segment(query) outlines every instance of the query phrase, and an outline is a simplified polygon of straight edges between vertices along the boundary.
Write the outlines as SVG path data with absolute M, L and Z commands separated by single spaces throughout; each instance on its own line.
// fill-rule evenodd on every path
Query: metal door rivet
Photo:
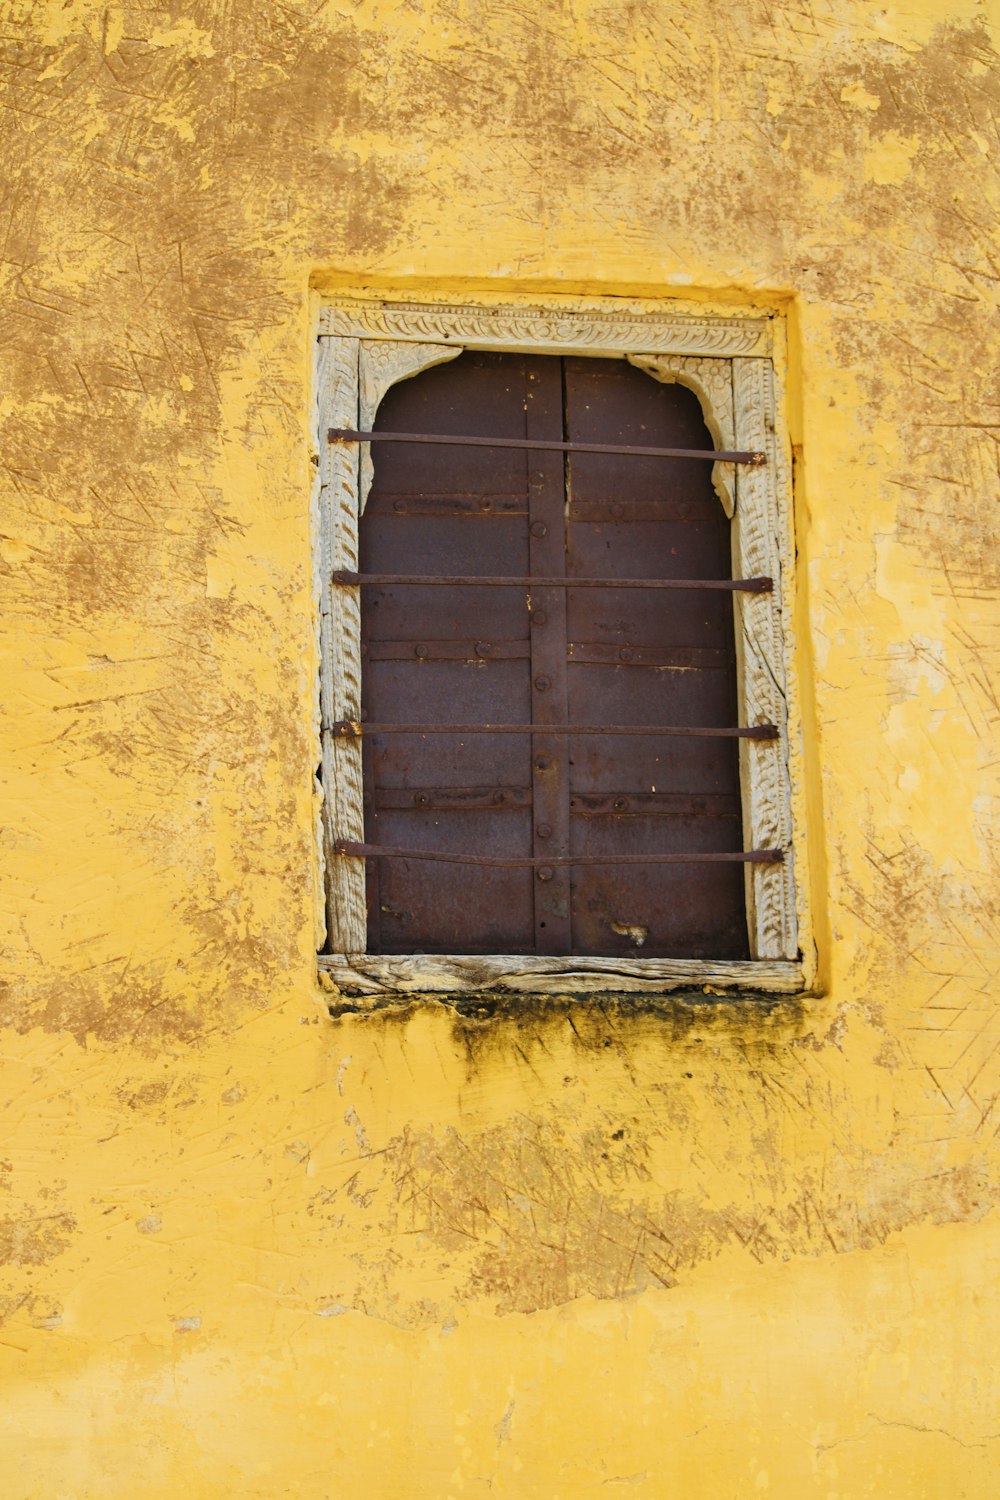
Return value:
M 542 692 L 548 690 L 551 686 L 551 679 L 543 673 L 534 678 L 534 686 L 537 691 Z
M 552 835 L 552 828 L 550 824 L 542 822 L 538 824 L 536 830 L 537 836 L 541 839 L 549 839 Z
M 533 612 L 531 617 L 532 623 L 541 626 L 546 625 L 548 618 L 547 613 L 543 610 L 538 610 Z
M 541 538 L 547 535 L 547 526 L 542 522 L 534 522 L 530 528 L 530 532 L 533 537 Z
M 536 770 L 541 771 L 545 771 L 551 768 L 553 763 L 550 757 L 545 755 L 541 755 L 536 758 L 535 763 Z
M 394 511 L 398 513 L 405 513 L 406 509 L 406 503 L 402 499 L 394 501 L 393 506 Z
M 621 662 L 628 663 L 634 661 L 634 651 L 628 647 L 622 647 L 619 652 L 619 658 Z
M 539 881 L 550 881 L 553 877 L 553 871 L 551 867 L 543 867 L 538 868 L 537 874 Z
M 475 647 L 477 656 L 484 658 L 491 656 L 494 649 L 493 644 L 489 642 L 477 642 Z
M 414 653 L 417 658 L 424 658 L 427 654 L 427 650 L 426 646 L 417 644 L 414 648 Z

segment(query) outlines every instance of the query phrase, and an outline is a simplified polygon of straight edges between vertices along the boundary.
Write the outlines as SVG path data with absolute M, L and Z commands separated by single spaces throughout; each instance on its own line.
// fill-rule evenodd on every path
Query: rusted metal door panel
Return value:
M 525 589 L 379 585 L 361 591 L 364 646 L 363 711 L 368 720 L 394 723 L 531 723 L 530 629 Z M 376 573 L 526 576 L 530 572 L 529 509 L 529 456 L 523 451 L 384 445 L 375 453 L 375 481 L 362 524 L 361 570 Z M 532 851 L 532 737 L 390 734 L 365 744 L 367 838 L 382 845 L 518 856 Z M 376 951 L 534 951 L 533 871 L 461 867 L 413 860 L 379 859 L 369 886 L 369 947 Z M 475 354 L 394 388 L 382 404 L 378 424 L 392 430 L 524 436 L 529 392 L 529 360 Z M 425 790 L 427 801 L 393 807 L 387 792 Z M 448 797 L 449 789 L 463 789 L 464 797 Z
M 527 661 L 494 661 L 470 665 L 463 662 L 421 663 L 415 659 L 412 663 L 375 662 L 368 673 L 373 685 L 364 700 L 365 714 L 375 722 L 424 723 L 437 719 L 463 724 L 529 722 L 530 704 Z M 393 733 L 373 737 L 377 785 L 401 787 L 496 785 L 530 785 L 531 739 L 527 736 L 510 736 Z
M 495 573 L 498 568 L 510 576 L 525 576 L 529 566 L 526 507 L 520 514 L 455 513 L 449 516 L 398 515 L 384 510 L 382 496 L 373 489 L 362 524 L 362 562 L 366 571 L 386 573 L 422 573 L 426 571 L 467 576 Z M 382 638 L 445 640 L 469 635 L 471 622 L 477 640 L 528 639 L 528 623 L 523 589 L 465 587 L 461 590 L 407 585 L 385 585 L 364 595 L 362 603 L 379 616 L 372 632 Z M 376 478 L 381 454 L 376 458 Z
M 482 856 L 483 866 L 458 866 L 395 857 L 369 858 L 369 945 L 376 951 L 528 952 L 738 957 L 748 952 L 740 865 L 592 866 L 496 869 L 489 858 L 740 851 L 742 844 L 736 743 L 732 740 L 536 733 L 521 735 L 376 733 L 364 741 L 367 843 Z M 737 721 L 731 597 L 717 593 L 532 586 L 519 587 L 364 585 L 364 716 L 372 723 L 647 725 L 731 726 Z M 378 574 L 650 579 L 730 577 L 729 528 L 703 462 L 621 456 L 375 443 L 375 481 L 362 525 L 361 572 Z M 382 405 L 377 426 L 386 430 L 704 449 L 712 445 L 694 396 L 616 361 L 469 354 L 394 388 Z
M 531 721 L 535 724 L 567 724 L 567 708 L 566 589 L 540 586 L 531 588 Z M 533 855 L 542 858 L 565 858 L 570 852 L 569 781 L 570 740 L 565 734 L 551 735 L 537 734 L 532 737 Z M 529 454 L 529 524 L 530 574 L 537 577 L 562 578 L 566 568 L 565 499 L 565 455 L 539 450 Z M 537 868 L 534 872 L 534 926 L 536 951 L 544 953 L 569 953 L 571 945 L 570 869 L 552 865 Z M 560 442 L 563 437 L 563 390 L 561 360 L 538 359 L 528 373 L 527 436 Z
M 618 520 L 611 522 L 582 521 L 577 519 L 575 506 L 570 513 L 568 573 L 572 576 L 678 578 L 710 578 L 717 575 L 720 550 L 719 526 L 690 522 L 630 520 L 627 506 L 623 501 L 620 508 L 626 513 Z M 662 460 L 663 465 L 684 461 Z M 706 593 L 696 604 L 712 597 Z M 724 596 L 716 596 L 716 602 L 725 602 Z M 571 463 L 580 462 L 573 456 Z
M 382 859 L 379 881 L 379 912 L 369 914 L 370 929 L 377 923 L 383 952 L 534 952 L 532 913 L 533 870 L 459 866 L 419 860 Z M 494 811 L 460 810 L 379 811 L 377 826 L 379 843 L 406 848 L 485 850 L 500 857 L 521 855 L 531 846 L 531 810 L 503 808 Z
M 473 627 L 476 641 L 491 643 L 528 638 L 528 623 L 523 590 L 468 587 L 454 590 L 389 585 L 363 590 L 362 606 L 368 614 L 371 638 L 412 640 L 414 646 L 442 640 L 468 638 Z M 526 571 L 526 560 L 519 573 Z M 379 550 L 386 554 L 389 547 Z
M 588 641 L 614 641 L 620 648 L 629 644 L 683 646 L 724 650 L 732 661 L 733 642 L 731 606 L 706 592 L 689 595 L 695 602 L 685 608 L 680 594 L 637 590 L 572 590 L 568 591 L 568 629 L 570 641 L 584 643 Z
M 715 794 L 727 787 L 728 747 L 715 741 L 649 737 L 579 736 L 574 739 L 571 754 L 571 797 L 580 794 L 601 794 L 624 795 L 669 789 L 692 796 Z
M 524 436 L 525 361 L 522 356 L 467 354 L 391 388 L 380 406 L 376 428 L 388 431 L 437 432 L 477 436 Z M 375 453 L 380 499 L 419 497 L 466 495 L 479 501 L 498 496 L 517 496 L 525 504 L 527 456 L 524 450 L 469 448 L 442 449 L 414 444 L 382 444 Z
M 376 516 L 372 531 L 387 531 L 378 551 L 409 563 L 409 567 L 393 568 L 398 573 L 413 572 L 419 563 L 432 558 L 438 573 L 458 573 L 470 578 L 477 573 L 509 573 L 514 577 L 524 576 L 529 557 L 525 521 L 519 514 L 484 514 L 480 512 L 468 516 Z M 447 592 L 438 589 L 443 596 L 437 603 L 447 603 Z M 427 603 L 433 603 L 427 588 Z
M 564 361 L 568 442 L 590 442 L 703 449 L 712 447 L 695 395 L 683 387 L 663 385 L 624 361 L 568 358 Z M 570 454 L 570 466 L 573 501 L 599 500 L 605 508 L 605 518 L 612 519 L 617 502 L 628 506 L 642 500 L 658 502 L 689 498 L 706 521 L 714 520 L 710 506 L 704 504 L 705 465 L 670 459 L 644 459 L 624 462 L 612 455 Z M 669 430 L 670 441 L 660 441 Z
M 384 548 L 409 565 L 394 570 L 402 573 L 418 571 L 417 564 L 433 559 L 436 572 L 455 575 L 495 574 L 507 571 L 513 576 L 524 575 L 529 559 L 524 513 L 479 512 L 469 514 L 431 515 L 399 515 L 379 516 L 373 529 L 388 532 Z
M 574 952 L 607 956 L 628 954 L 633 957 L 741 958 L 747 956 L 746 919 L 735 909 L 742 900 L 743 877 L 738 866 L 655 867 L 655 883 L 635 874 L 634 867 L 580 867 L 574 873 L 572 897 L 574 917 Z
M 727 725 L 736 722 L 735 662 L 731 600 L 725 595 L 693 592 L 668 595 L 609 589 L 591 598 L 591 592 L 569 590 L 569 715 L 575 723 Z M 736 850 L 742 847 L 737 748 L 727 741 L 579 737 L 572 749 L 571 794 L 611 794 L 612 811 L 572 814 L 573 854 Z M 668 458 L 623 465 L 603 455 L 569 454 L 567 571 L 574 576 L 723 578 L 731 576 L 729 527 L 704 466 Z M 639 953 L 649 956 L 746 956 L 747 944 L 742 871 L 737 867 L 692 865 L 681 869 L 579 866 L 572 871 L 573 951 L 590 954 Z M 655 446 L 709 446 L 696 396 L 680 387 L 661 386 L 627 364 L 571 359 L 565 361 L 567 438 L 574 442 L 640 442 Z M 612 810 L 631 795 L 669 793 L 673 802 L 656 817 Z M 684 648 L 713 651 L 713 657 L 671 666 L 669 657 Z M 728 815 L 704 816 L 704 796 L 727 799 Z M 612 660 L 587 660 L 590 643 Z
M 725 725 L 732 722 L 729 675 L 723 670 L 699 668 L 673 669 L 621 664 L 613 665 L 586 664 L 574 660 L 569 666 L 571 722 L 582 724 L 595 723 L 657 725 Z M 598 705 L 603 705 L 603 714 L 595 713 Z

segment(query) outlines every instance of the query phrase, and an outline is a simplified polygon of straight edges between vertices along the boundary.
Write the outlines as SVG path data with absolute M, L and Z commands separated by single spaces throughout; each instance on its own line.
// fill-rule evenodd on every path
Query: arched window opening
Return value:
M 677 730 L 731 730 L 739 723 L 733 594 L 724 588 L 629 587 L 625 584 L 732 580 L 730 524 L 704 461 L 580 452 L 385 442 L 372 445 L 375 477 L 360 524 L 360 573 L 392 578 L 517 579 L 519 583 L 368 582 L 362 586 L 362 718 L 374 728 L 363 737 L 364 842 L 381 849 L 461 855 L 463 863 L 386 854 L 365 859 L 369 953 L 514 954 L 744 959 L 749 956 L 743 865 L 686 858 L 743 851 L 738 739 Z M 664 384 L 622 359 L 468 352 L 391 387 L 378 408 L 376 431 L 704 450 L 714 447 L 696 395 L 681 384 Z

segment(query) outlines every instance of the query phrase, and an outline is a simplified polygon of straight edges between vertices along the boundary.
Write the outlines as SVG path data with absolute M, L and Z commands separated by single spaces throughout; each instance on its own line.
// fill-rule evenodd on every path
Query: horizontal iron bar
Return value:
M 725 462 L 760 466 L 766 463 L 766 453 L 758 451 L 707 450 L 564 442 L 529 438 L 506 438 L 437 434 L 423 434 L 331 428 L 328 432 L 328 440 L 332 443 L 359 442 L 400 442 L 562 452 L 608 454 L 625 456 L 664 457 Z
M 331 582 L 338 585 L 357 586 L 362 584 L 451 586 L 456 587 L 474 586 L 532 588 L 564 588 L 655 589 L 739 591 L 755 593 L 771 592 L 774 582 L 769 576 L 735 580 L 656 579 L 493 576 L 463 575 L 417 575 L 362 573 L 339 569 L 331 572 Z
M 574 666 L 597 667 L 628 665 L 670 672 L 725 670 L 733 661 L 733 652 L 720 648 L 682 647 L 650 648 L 609 643 L 583 643 L 567 642 L 567 663 Z M 362 641 L 361 652 L 363 658 L 370 661 L 408 661 L 476 663 L 521 661 L 531 658 L 530 640 L 472 641 L 411 638 L 407 640 L 387 640 Z
M 527 868 L 570 867 L 588 865 L 633 865 L 711 863 L 744 863 L 777 864 L 784 862 L 781 849 L 757 849 L 745 852 L 719 853 L 614 855 L 598 855 L 567 857 L 533 857 L 515 858 L 469 855 L 375 845 L 342 839 L 334 842 L 334 852 L 348 857 L 371 858 L 383 857 L 447 862 L 456 864 L 508 868 Z
M 642 726 L 624 726 L 549 724 L 469 724 L 463 725 L 390 723 L 347 720 L 334 722 L 330 727 L 332 734 L 340 738 L 352 738 L 364 735 L 388 733 L 425 734 L 529 734 L 541 737 L 548 735 L 625 735 L 741 738 L 756 740 L 773 740 L 778 738 L 778 728 L 772 724 L 738 727 Z

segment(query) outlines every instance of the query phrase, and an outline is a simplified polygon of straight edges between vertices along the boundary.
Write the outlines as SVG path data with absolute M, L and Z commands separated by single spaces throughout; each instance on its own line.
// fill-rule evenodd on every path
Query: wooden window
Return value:
M 658 354 L 663 322 L 619 319 L 612 331 L 592 314 L 561 325 L 563 348 L 537 314 L 348 305 L 327 309 L 319 372 L 320 440 L 333 428 L 567 442 L 570 451 L 383 443 L 321 444 L 319 587 L 323 622 L 323 776 L 328 929 L 320 963 L 346 991 L 660 989 L 694 981 L 793 991 L 806 981 L 798 947 L 782 598 L 790 552 L 768 359 Z M 699 449 L 764 447 L 770 467 L 752 474 L 725 463 L 579 452 L 588 443 Z M 615 586 L 616 581 L 738 580 L 767 573 L 776 583 L 769 596 L 729 590 Z M 690 860 L 689 855 L 733 855 L 778 848 L 782 865 Z M 519 584 L 403 582 L 423 577 L 527 579 Z M 768 722 L 778 726 L 774 742 L 732 736 Z M 717 320 L 715 333 L 753 339 L 743 322 Z M 360 587 L 336 581 L 344 569 L 367 580 Z M 466 334 L 446 343 L 427 337 L 430 330 Z M 618 338 L 637 338 L 623 359 Z M 464 863 L 414 856 L 456 854 Z M 693 728 L 728 734 L 675 734 Z

